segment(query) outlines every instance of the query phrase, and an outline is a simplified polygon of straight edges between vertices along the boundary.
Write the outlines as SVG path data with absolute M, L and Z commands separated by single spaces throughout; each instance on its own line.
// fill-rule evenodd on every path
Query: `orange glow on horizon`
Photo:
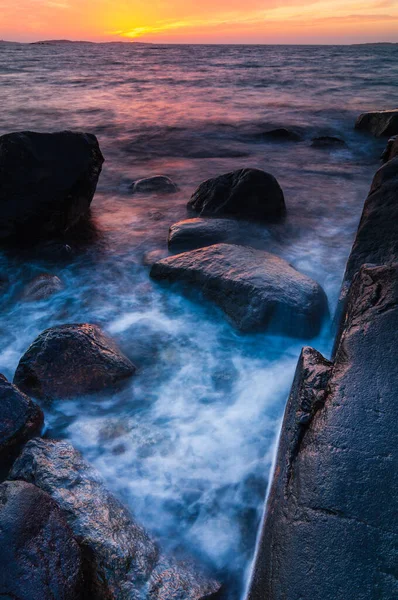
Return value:
M 0 0 L 1 7 L 0 26 L 0 38 L 19 41 L 36 41 L 42 39 L 62 39 L 102 41 L 134 41 L 172 43 L 343 43 L 386 41 L 398 41 L 398 3 L 394 0 L 335 0 L 331 2 L 319 0 L 248 0 L 243 11 L 241 2 L 234 0 L 202 0 L 201 4 L 190 0 L 158 0 L 151 3 L 141 0 L 44 0 Z

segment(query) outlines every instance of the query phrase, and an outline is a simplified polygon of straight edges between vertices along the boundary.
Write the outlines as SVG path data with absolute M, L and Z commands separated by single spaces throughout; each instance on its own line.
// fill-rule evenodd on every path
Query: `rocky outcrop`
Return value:
M 169 230 L 168 245 L 170 250 L 176 252 L 184 252 L 188 250 L 196 249 L 222 242 L 233 242 L 237 236 L 239 229 L 239 224 L 237 220 L 227 219 L 193 218 L 180 221 L 171 226 Z
M 395 517 L 398 503 L 398 436 L 395 424 L 398 418 L 396 395 L 398 380 L 395 349 L 398 324 L 398 266 L 362 267 L 351 286 L 342 330 L 334 362 L 330 364 L 314 351 L 306 349 L 301 357 L 285 414 L 273 478 L 247 598 L 253 600 L 343 600 L 354 596 L 356 600 L 392 599 L 398 597 L 398 525 Z
M 95 135 L 65 131 L 58 133 L 44 133 L 26 132 L 6 134 L 0 137 L 0 241 L 11 239 L 23 244 L 33 239 L 46 238 L 62 235 L 83 217 L 87 216 L 104 160 Z
M 21 481 L 6 481 L 0 485 L 0 597 L 5 599 L 30 600 L 83 600 L 81 568 L 82 569 L 81 552 L 61 511 L 51 497 L 35 486 Z
M 136 181 L 132 183 L 130 189 L 133 194 L 140 193 L 144 194 L 147 193 L 170 194 L 175 193 L 179 190 L 177 186 L 168 176 L 152 176 L 152 177 L 141 179 Z
M 9 458 L 15 454 L 21 447 L 25 443 L 34 436 L 40 434 L 44 421 L 44 417 L 42 411 L 39 406 L 12 384 L 2 375 L 0 375 L 0 457 L 1 467 L 4 467 L 8 462 Z
M 64 286 L 59 277 L 46 273 L 42 273 L 34 278 L 33 280 L 26 285 L 22 293 L 22 300 L 30 302 L 44 300 L 57 293 L 63 290 Z
M 100 391 L 115 385 L 133 375 L 136 369 L 129 359 L 122 354 L 113 341 L 105 335 L 98 326 L 90 324 L 67 324 L 50 328 L 42 332 L 31 345 L 22 357 L 18 365 L 14 378 L 14 383 L 23 391 L 35 397 L 49 400 L 65 398 Z
M 381 159 L 382 157 L 383 162 L 387 162 L 398 156 L 398 135 L 391 137 L 388 141 L 385 149 L 383 153 Z
M 188 208 L 202 216 L 218 216 L 229 215 L 261 220 L 271 220 L 281 218 L 286 211 L 282 189 L 276 179 L 270 174 L 258 169 L 250 169 L 247 168 L 228 173 L 202 183 L 195 192 L 188 203 Z
M 29 442 L 14 466 L 11 477 L 33 483 L 53 497 L 64 512 L 75 537 L 85 551 L 86 565 L 86 579 L 92 584 L 88 597 L 103 600 L 135 600 L 148 597 L 163 600 L 183 599 L 198 600 L 210 597 L 220 589 L 219 583 L 198 573 L 190 566 L 178 563 L 164 556 L 145 530 L 137 524 L 124 506 L 106 489 L 98 473 L 84 461 L 80 454 L 66 441 L 39 440 Z
M 393 110 L 377 111 L 360 114 L 355 124 L 355 129 L 368 132 L 378 137 L 385 136 L 392 136 L 398 134 L 398 109 Z
M 217 244 L 206 248 L 171 256 L 154 264 L 150 273 L 154 279 L 172 282 L 185 282 L 200 289 L 204 295 L 220 307 L 239 330 L 246 331 L 266 330 L 299 337 L 316 335 L 319 331 L 327 309 L 327 303 L 325 295 L 319 284 L 297 271 L 283 259 L 260 250 L 231 244 Z

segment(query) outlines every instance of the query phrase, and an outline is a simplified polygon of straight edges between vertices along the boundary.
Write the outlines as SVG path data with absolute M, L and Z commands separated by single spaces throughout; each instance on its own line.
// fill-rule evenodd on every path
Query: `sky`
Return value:
M 35 41 L 47 39 L 61 39 L 103 41 L 133 41 L 165 43 L 245 43 L 298 44 L 379 42 L 383 41 L 398 42 L 398 0 L 182 0 L 0 0 L 0 39 L 16 41 Z

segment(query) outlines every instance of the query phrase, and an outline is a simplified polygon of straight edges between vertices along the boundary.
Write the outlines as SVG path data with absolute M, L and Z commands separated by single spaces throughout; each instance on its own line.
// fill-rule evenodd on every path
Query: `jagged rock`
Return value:
M 75 537 L 86 550 L 87 576 L 91 582 L 91 598 L 123 600 L 136 600 L 140 598 L 155 598 L 161 600 L 172 600 L 176 598 L 199 600 L 210 597 L 220 589 L 219 583 L 198 573 L 190 566 L 183 565 L 165 557 L 144 529 L 137 524 L 127 510 L 105 487 L 97 471 L 85 462 L 79 454 L 68 442 L 39 439 L 30 441 L 13 467 L 11 477 L 34 483 L 53 497 L 64 512 Z
M 104 160 L 95 135 L 65 131 L 57 133 L 44 133 L 26 132 L 6 134 L 0 137 L 0 240 L 12 238 L 23 244 L 32 239 L 53 237 L 64 233 L 83 217 L 87 216 Z
M 228 173 L 202 183 L 195 192 L 188 203 L 188 209 L 198 213 L 202 216 L 211 215 L 230 215 L 255 219 L 274 219 L 282 217 L 286 211 L 283 193 L 276 179 L 270 174 L 258 169 L 250 169 L 247 168 Z
M 355 124 L 355 129 L 366 131 L 378 137 L 385 136 L 392 136 L 398 134 L 398 109 L 393 110 L 377 111 L 360 114 Z
M 98 326 L 90 324 L 67 324 L 50 328 L 42 332 L 31 345 L 20 360 L 14 378 L 14 382 L 19 388 L 35 397 L 49 400 L 87 394 L 105 389 L 118 383 L 133 375 L 136 369 L 134 365 L 122 354 L 113 341 L 105 335 Z
M 266 139 L 271 139 L 271 140 L 284 142 L 285 141 L 293 141 L 297 142 L 302 140 L 301 136 L 296 132 L 292 130 L 285 128 L 277 128 L 263 132 L 257 136 Z
M 133 193 L 159 193 L 164 194 L 175 193 L 178 191 L 178 187 L 176 185 L 169 177 L 163 176 L 155 176 L 151 177 L 138 180 L 132 183 L 130 188 Z
M 316 137 L 312 139 L 311 147 L 326 149 L 332 149 L 346 147 L 346 143 L 343 139 L 333 136 L 319 136 L 321 137 Z
M 37 276 L 29 283 L 25 287 L 22 294 L 22 299 L 26 301 L 38 301 L 43 300 L 63 290 L 64 286 L 59 277 L 46 273 L 44 273 Z
M 206 248 L 195 250 L 169 257 L 154 264 L 149 275 L 155 279 L 171 282 L 181 281 L 200 288 L 205 296 L 217 304 L 226 314 L 237 328 L 243 331 L 267 330 L 294 336 L 313 336 L 318 333 L 327 309 L 327 300 L 322 288 L 314 281 L 297 271 L 283 259 L 260 250 L 232 244 L 217 244 Z
M 383 162 L 387 162 L 398 156 L 398 135 L 392 137 L 388 140 L 387 145 L 383 153 L 381 159 L 382 157 Z
M 18 451 L 22 445 L 32 437 L 40 434 L 44 421 L 44 416 L 39 406 L 12 384 L 0 373 L 0 459 L 3 463 L 7 461 L 9 457 Z
M 239 230 L 239 225 L 237 221 L 227 219 L 193 218 L 180 221 L 171 226 L 169 230 L 168 243 L 169 249 L 173 251 L 183 252 L 189 250 L 200 248 L 221 242 L 233 242 Z
M 398 418 L 396 395 L 398 372 L 396 368 L 395 333 L 398 328 L 398 266 L 363 267 L 355 279 L 350 291 L 343 328 L 333 366 L 313 351 L 307 351 L 301 358 L 283 424 L 275 470 L 248 594 L 247 600 L 346 600 L 354 594 L 356 600 L 373 600 L 398 598 L 398 580 L 396 576 L 398 557 L 398 524 L 396 518 L 398 499 L 398 434 L 395 425 Z M 303 406 L 310 406 L 310 419 L 304 414 L 304 425 L 297 431 Z
M 5 599 L 26 600 L 82 600 L 81 552 L 61 511 L 52 498 L 34 485 L 20 481 L 6 481 L 0 485 L 0 597 Z

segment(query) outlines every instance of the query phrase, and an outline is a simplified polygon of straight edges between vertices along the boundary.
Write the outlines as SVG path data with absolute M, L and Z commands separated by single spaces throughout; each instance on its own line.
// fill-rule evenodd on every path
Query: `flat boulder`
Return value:
M 19 388 L 35 397 L 49 400 L 69 397 L 97 392 L 115 385 L 132 376 L 136 369 L 130 361 L 117 347 L 113 340 L 107 337 L 98 326 L 90 324 L 66 324 L 47 329 L 37 337 L 21 358 L 15 373 L 14 382 Z
M 138 193 L 144 194 L 147 193 L 170 194 L 175 193 L 179 190 L 177 186 L 168 176 L 153 176 L 148 178 L 140 179 L 132 183 L 130 187 L 131 192 L 135 194 Z
M 274 176 L 264 171 L 257 169 L 244 168 L 208 180 L 202 183 L 195 192 L 188 203 L 188 208 L 202 216 L 218 216 L 229 215 L 251 219 L 266 220 L 272 220 L 280 218 L 285 215 L 286 209 L 282 189 Z
M 301 337 L 311 337 L 317 335 L 327 310 L 327 300 L 324 292 L 319 284 L 296 270 L 283 259 L 266 252 L 248 247 L 230 244 L 217 244 L 209 247 L 179 254 L 160 261 L 152 266 L 151 275 L 154 279 L 172 282 L 185 282 L 200 289 L 204 295 L 220 307 L 235 326 L 242 331 L 251 331 L 266 330 L 275 333 Z
M 63 290 L 64 286 L 60 278 L 55 275 L 47 273 L 43 273 L 38 275 L 24 287 L 22 294 L 22 299 L 25 301 L 31 302 L 44 300 L 57 293 Z
M 0 596 L 5 599 L 32 600 L 83 600 L 82 591 L 82 561 L 80 549 L 60 509 L 50 496 L 34 485 L 21 481 L 6 481 L 0 485 Z
M 180 221 L 171 226 L 169 230 L 168 242 L 169 250 L 174 251 L 183 252 L 188 250 L 200 248 L 222 242 L 228 242 L 233 241 L 239 230 L 239 224 L 236 220 L 228 219 L 195 218 Z
M 44 418 L 43 413 L 39 406 L 35 403 L 2 375 L 0 375 L 0 461 L 3 462 L 18 451 L 29 439 L 36 435 L 40 435 L 44 422 Z
M 368 132 L 377 137 L 388 136 L 392 136 L 398 134 L 398 109 L 393 110 L 375 111 L 361 114 L 358 118 L 355 124 L 355 129 Z
M 104 159 L 101 153 L 96 137 L 92 134 L 67 131 L 56 133 L 39 133 L 27 131 L 18 133 L 7 134 L 0 137 L 0 241 L 11 239 L 24 243 L 32 239 L 49 238 L 62 235 L 88 214 L 90 205 L 94 195 Z
M 181 564 L 163 554 L 148 534 L 134 519 L 126 508 L 107 490 L 98 472 L 83 460 L 81 455 L 68 442 L 38 439 L 28 443 L 13 468 L 11 478 L 33 483 L 54 498 L 64 512 L 75 537 L 86 550 L 87 563 L 87 575 L 91 588 L 89 597 L 105 600 L 135 600 L 139 598 L 155 598 L 161 600 L 171 600 L 178 598 L 198 600 L 210 597 L 220 590 L 220 584 L 198 572 L 191 566 Z
M 346 147 L 346 142 L 342 139 L 338 137 L 332 136 L 320 136 L 312 139 L 311 146 L 316 148 L 325 149 L 332 149 L 330 150 Z

